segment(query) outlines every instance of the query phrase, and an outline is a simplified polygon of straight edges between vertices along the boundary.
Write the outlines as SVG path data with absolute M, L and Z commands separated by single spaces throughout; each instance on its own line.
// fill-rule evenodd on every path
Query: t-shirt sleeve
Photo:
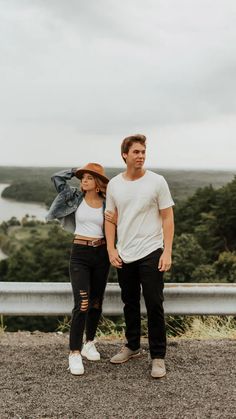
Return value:
M 162 178 L 161 176 L 160 188 L 159 186 L 158 195 L 158 205 L 160 210 L 168 208 L 174 205 L 175 205 L 173 200 L 167 183 L 163 176 Z
M 113 211 L 111 212 L 115 211 L 116 206 L 115 203 L 114 198 L 112 194 L 112 185 L 109 183 L 107 187 L 106 196 L 106 211 Z

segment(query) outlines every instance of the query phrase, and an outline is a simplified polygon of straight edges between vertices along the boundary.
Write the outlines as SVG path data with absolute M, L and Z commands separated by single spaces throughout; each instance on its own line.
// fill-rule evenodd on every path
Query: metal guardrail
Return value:
M 70 283 L 43 283 L 21 282 L 0 282 L 0 314 L 5 315 L 22 315 L 37 316 L 44 315 L 49 316 L 66 315 L 70 315 L 73 305 L 72 292 Z M 165 285 L 164 295 L 165 299 L 164 306 L 166 314 L 177 315 L 236 315 L 236 284 L 190 283 L 170 283 Z M 104 315 L 116 316 L 123 313 L 123 306 L 120 296 L 120 289 L 118 284 L 110 283 L 107 285 L 103 308 Z M 145 306 L 142 298 L 141 309 L 142 313 L 145 313 Z

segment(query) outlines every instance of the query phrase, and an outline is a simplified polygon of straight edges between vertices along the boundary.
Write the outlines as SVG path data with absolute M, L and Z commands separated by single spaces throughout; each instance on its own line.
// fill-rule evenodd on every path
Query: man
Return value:
M 121 290 L 121 295 L 124 306 L 124 313 L 126 325 L 126 335 L 127 343 L 118 354 L 111 358 L 111 363 L 122 363 L 140 355 L 140 337 L 141 329 L 140 302 L 140 286 L 142 285 L 143 294 L 147 310 L 148 324 L 149 345 L 152 362 L 151 376 L 158 379 L 166 374 L 164 359 L 166 351 L 166 337 L 163 304 L 163 272 L 170 269 L 171 263 L 172 244 L 174 232 L 173 212 L 172 208 L 174 204 L 167 183 L 163 177 L 151 171 L 144 169 L 144 165 L 146 154 L 146 136 L 137 134 L 124 139 L 121 145 L 121 155 L 127 166 L 126 171 L 113 178 L 108 185 L 106 210 L 110 212 L 117 211 L 117 243 L 115 248 L 116 226 L 106 219 L 105 226 L 108 253 L 111 264 L 118 269 L 118 279 Z

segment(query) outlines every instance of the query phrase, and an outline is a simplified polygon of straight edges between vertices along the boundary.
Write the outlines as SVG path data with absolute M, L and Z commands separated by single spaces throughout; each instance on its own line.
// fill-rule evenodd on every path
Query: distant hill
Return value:
M 14 167 L 0 166 L 0 183 L 8 183 L 12 185 L 5 192 L 3 196 L 23 201 L 46 202 L 48 205 L 55 195 L 55 191 L 50 179 L 52 174 L 65 168 L 59 167 Z M 200 170 L 179 170 L 163 169 L 157 170 L 156 168 L 151 170 L 164 176 L 168 182 L 175 202 L 185 199 L 193 194 L 199 188 L 211 185 L 215 188 L 219 188 L 232 180 L 236 173 L 232 171 Z M 110 179 L 124 169 L 118 168 L 112 168 L 110 167 L 105 170 Z M 77 185 L 77 179 L 74 179 L 72 183 Z

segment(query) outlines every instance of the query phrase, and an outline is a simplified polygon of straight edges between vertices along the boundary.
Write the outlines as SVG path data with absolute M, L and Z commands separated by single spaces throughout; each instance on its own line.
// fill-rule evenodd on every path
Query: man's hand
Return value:
M 171 256 L 171 252 L 167 250 L 164 250 L 159 260 L 158 268 L 160 272 L 168 271 L 170 269 L 172 261 Z
M 112 265 L 113 266 L 117 268 L 122 268 L 122 260 L 119 256 L 117 249 L 113 248 L 115 249 L 113 249 L 109 251 L 108 249 L 109 258 L 110 262 Z
M 105 215 L 105 220 L 114 224 L 117 225 L 117 210 L 116 208 L 114 212 L 107 210 L 104 215 Z

